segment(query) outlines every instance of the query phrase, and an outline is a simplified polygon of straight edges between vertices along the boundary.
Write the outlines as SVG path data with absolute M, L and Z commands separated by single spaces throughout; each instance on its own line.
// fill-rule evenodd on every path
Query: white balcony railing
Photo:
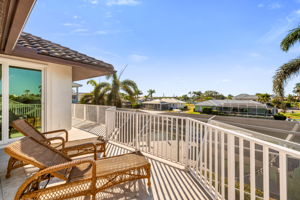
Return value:
M 299 182 L 300 162 L 300 152 L 281 146 L 239 133 L 189 118 L 166 115 L 156 115 L 140 112 L 119 110 L 114 108 L 105 109 L 106 133 L 106 137 L 111 141 L 137 149 L 145 153 L 185 166 L 214 199 L 227 199 L 231 200 L 238 199 L 249 199 L 253 200 L 258 199 L 279 199 L 284 200 L 297 198 L 296 192 L 298 187 L 295 183 Z M 97 110 L 97 105 L 92 108 Z M 73 109 L 78 106 L 84 105 L 75 105 Z

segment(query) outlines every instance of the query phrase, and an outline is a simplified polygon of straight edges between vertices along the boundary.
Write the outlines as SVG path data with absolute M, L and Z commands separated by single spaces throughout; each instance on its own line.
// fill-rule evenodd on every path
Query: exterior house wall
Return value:
M 47 130 L 62 129 L 67 129 L 67 130 L 71 129 L 72 125 L 71 107 L 72 103 L 72 67 L 68 66 L 61 65 L 49 63 L 47 67 L 46 74 L 45 88 L 46 110 L 46 122 L 45 120 Z
M 51 63 L 44 62 L 12 56 L 0 55 L 0 63 L 7 63 L 7 65 L 20 67 L 38 69 L 42 70 L 42 74 L 43 94 L 42 104 L 44 108 L 44 112 L 42 112 L 43 123 L 44 127 L 42 128 L 46 131 L 57 129 L 71 129 L 72 125 L 71 107 L 72 103 L 72 67 L 70 66 L 62 65 Z M 3 90 L 3 92 L 3 98 L 5 95 Z M 5 84 L 4 81 L 3 79 L 3 84 Z

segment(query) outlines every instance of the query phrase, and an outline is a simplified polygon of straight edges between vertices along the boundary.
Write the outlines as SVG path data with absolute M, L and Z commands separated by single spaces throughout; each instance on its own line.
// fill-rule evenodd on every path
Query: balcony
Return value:
M 101 135 L 109 140 L 107 151 L 108 156 L 117 155 L 138 149 L 149 159 L 151 166 L 152 187 L 148 190 L 144 181 L 138 181 L 121 185 L 108 192 L 101 194 L 102 198 L 129 199 L 244 199 L 280 199 L 284 200 L 291 199 L 299 199 L 298 188 L 300 166 L 299 162 L 300 152 L 283 146 L 262 140 L 193 119 L 182 117 L 166 115 L 156 115 L 135 111 L 120 110 L 113 107 L 74 104 L 72 109 L 73 127 L 70 134 L 72 140 Z M 2 192 L 3 199 L 12 199 L 16 190 L 26 177 L 35 172 L 35 168 L 29 166 L 16 170 L 10 179 L 4 179 L 7 157 L 1 152 L 1 158 L 0 171 L 1 179 L 0 196 Z M 58 184 L 57 180 L 53 180 L 53 184 Z

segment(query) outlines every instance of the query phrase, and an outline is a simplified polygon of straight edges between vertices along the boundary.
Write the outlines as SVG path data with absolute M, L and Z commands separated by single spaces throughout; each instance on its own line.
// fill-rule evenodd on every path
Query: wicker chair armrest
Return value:
M 68 131 L 64 129 L 60 129 L 58 130 L 57 130 L 45 132 L 42 134 L 48 135 L 46 134 L 51 134 L 60 132 L 64 132 L 65 134 L 65 139 L 67 143 L 69 137 L 68 132 Z
M 81 160 L 76 160 L 61 164 L 46 168 L 36 173 L 27 179 L 25 181 L 20 187 L 17 192 L 15 198 L 15 200 L 20 199 L 24 191 L 27 187 L 29 185 L 35 180 L 39 179 L 40 178 L 44 175 L 51 174 L 61 170 L 73 167 L 86 163 L 90 163 L 92 166 L 92 187 L 96 188 L 96 164 L 94 160 L 90 159 L 79 159 Z
M 97 160 L 97 146 L 93 143 L 83 143 L 85 144 L 80 144 L 68 147 L 63 148 L 63 150 L 62 151 L 67 154 L 69 152 L 67 151 L 78 150 L 82 150 L 88 148 L 93 148 L 94 152 L 94 159 Z
M 62 142 L 60 143 L 56 146 L 52 146 L 55 148 L 59 148 L 58 147 L 62 146 L 62 149 L 66 148 L 65 147 L 65 141 L 63 137 L 58 137 L 60 136 L 56 137 L 53 137 L 45 139 L 44 142 L 45 140 L 47 144 L 51 145 L 51 141 L 59 140 Z
M 102 136 L 100 136 L 99 135 L 98 140 L 101 140 L 106 143 L 108 142 L 108 140 Z

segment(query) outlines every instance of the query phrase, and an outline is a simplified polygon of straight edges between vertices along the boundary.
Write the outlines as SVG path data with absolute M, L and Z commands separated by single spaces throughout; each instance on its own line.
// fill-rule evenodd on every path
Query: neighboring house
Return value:
M 209 100 L 207 101 L 200 102 L 196 104 L 195 105 L 195 111 L 198 112 L 203 112 L 204 107 L 205 108 L 211 108 L 222 113 L 231 114 L 255 115 L 261 115 L 266 116 L 264 115 L 274 114 L 275 110 L 274 110 L 266 105 L 255 101 L 249 100 Z
M 73 92 L 72 95 L 72 103 L 78 103 L 80 99 L 79 96 L 79 87 L 82 87 L 82 85 L 77 83 L 72 83 L 72 88 L 74 88 L 76 89 L 71 91 Z
M 244 94 L 240 94 L 238 95 L 233 97 L 233 100 L 250 100 L 257 101 L 258 99 L 259 98 L 255 95 Z
M 34 5 L 35 0 L 24 0 L 20 1 L 14 0 L 5 0 L 0 2 L 0 61 L 1 79 L 0 86 L 2 90 L 0 95 L 2 104 L 1 121 L 0 144 L 4 144 L 11 141 L 15 138 L 21 136 L 17 131 L 10 128 L 10 122 L 15 119 L 22 118 L 30 119 L 34 125 L 43 131 L 58 129 L 71 129 L 71 116 L 72 82 L 90 78 L 114 73 L 114 69 L 112 65 L 52 42 L 22 31 L 28 17 Z
M 173 98 L 167 99 L 169 98 L 164 98 L 162 99 L 157 99 L 150 101 L 146 101 L 142 103 L 144 108 L 146 109 L 157 110 L 165 110 L 176 109 L 180 109 L 184 108 L 186 103 L 182 101 Z

